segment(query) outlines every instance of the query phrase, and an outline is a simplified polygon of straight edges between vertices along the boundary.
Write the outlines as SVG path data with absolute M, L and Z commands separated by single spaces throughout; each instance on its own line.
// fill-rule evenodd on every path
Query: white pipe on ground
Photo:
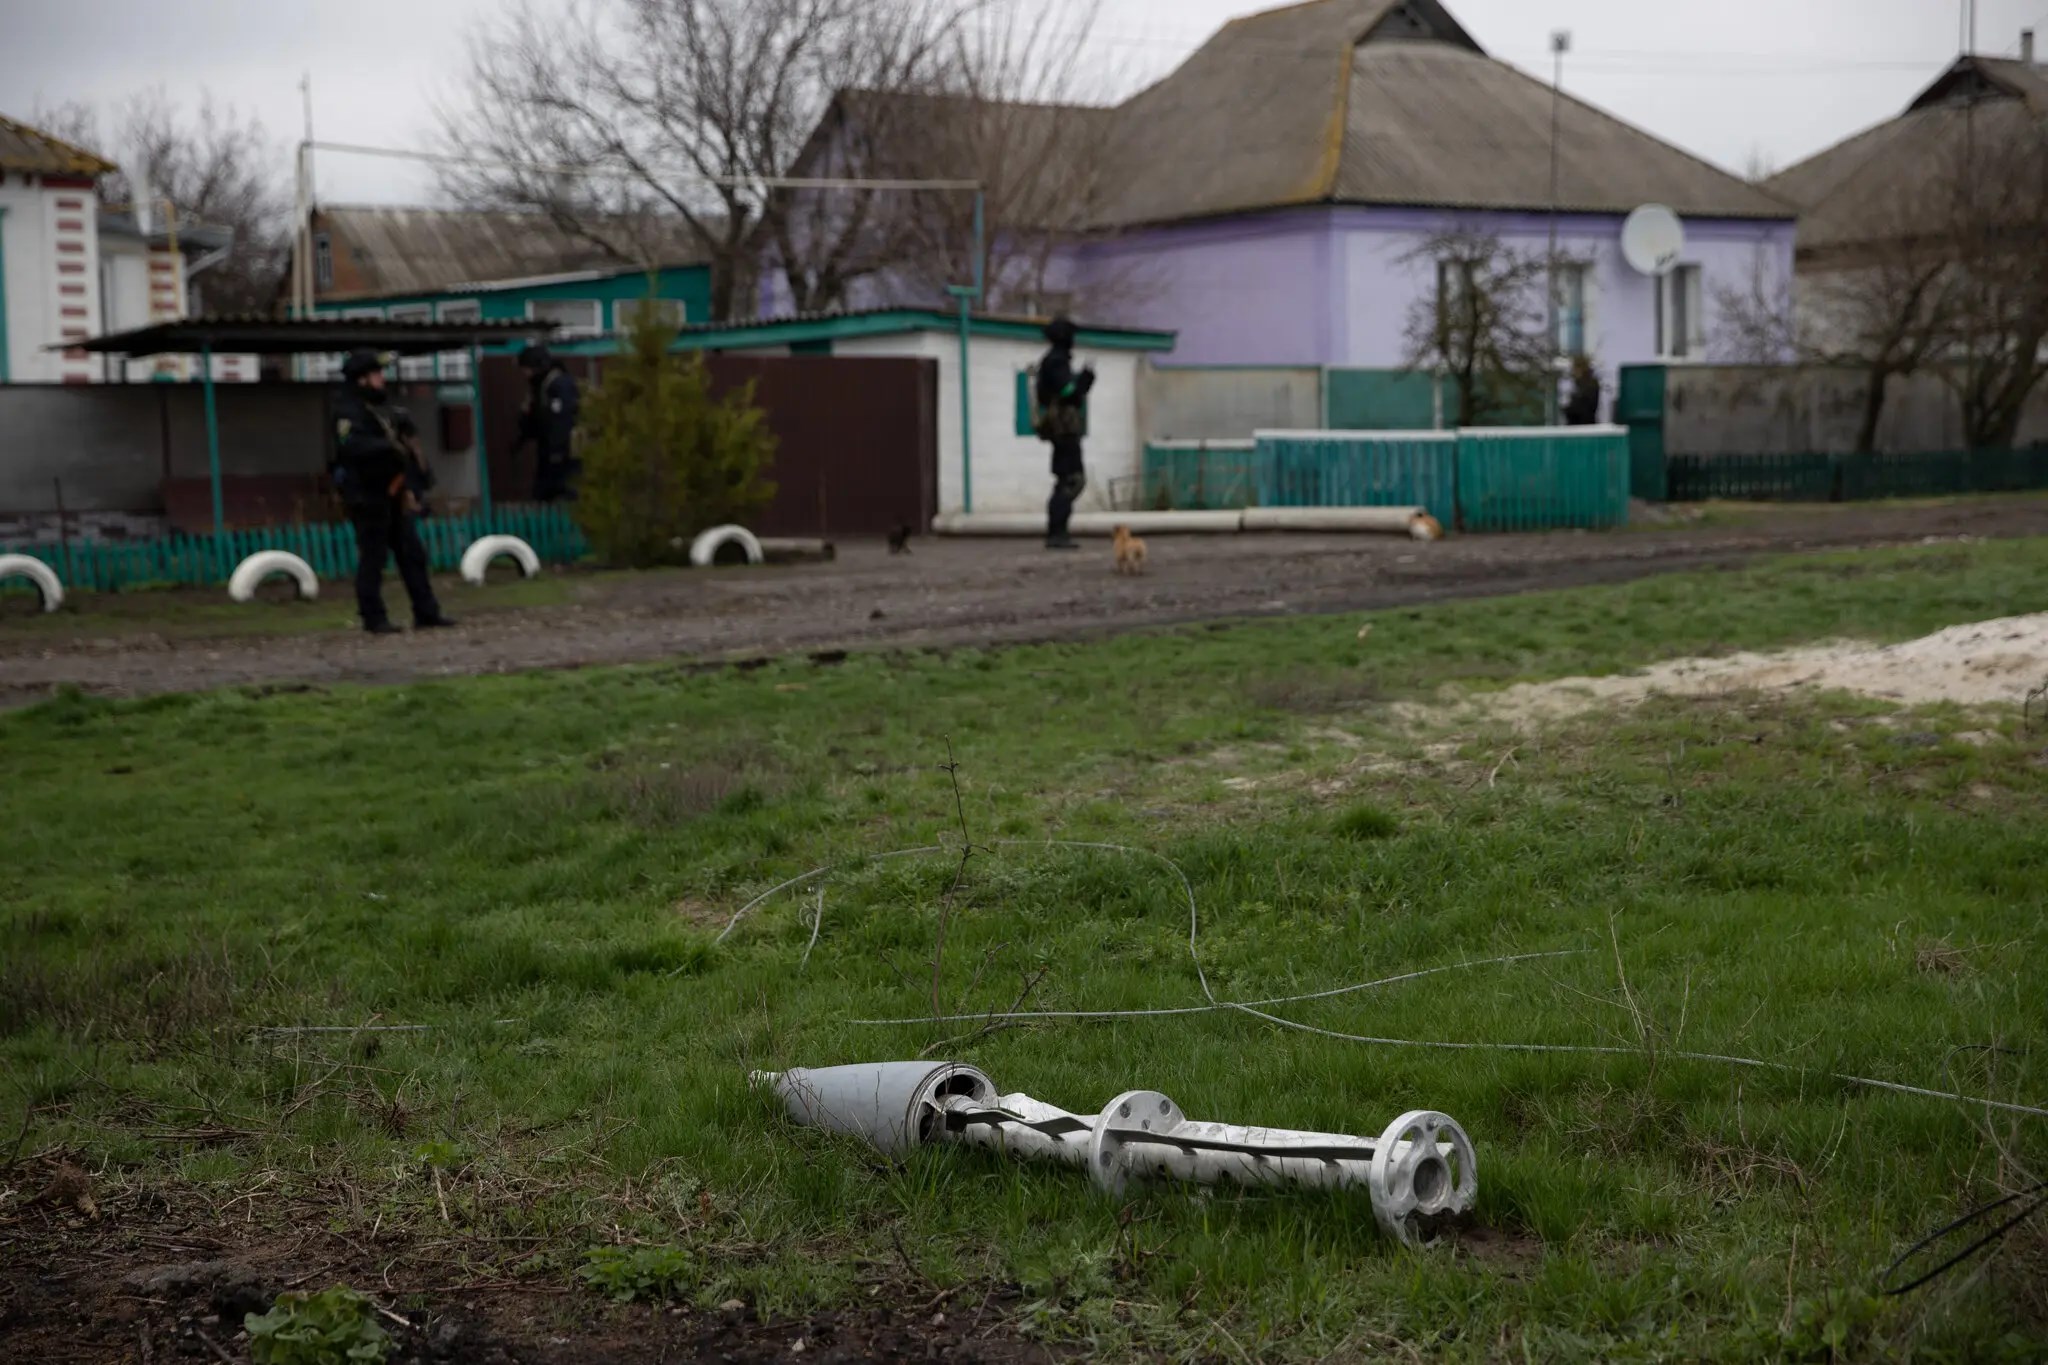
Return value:
M 1414 520 L 1426 512 L 1422 507 L 1314 507 L 1276 508 L 1248 508 L 1242 515 L 1243 529 L 1248 532 L 1286 531 L 1301 532 L 1355 532 L 1407 534 Z
M 902 1155 L 919 1146 L 954 1143 L 1084 1167 L 1100 1190 L 1120 1198 L 1129 1181 L 1161 1178 L 1196 1183 L 1368 1190 L 1376 1219 L 1390 1235 L 1409 1245 L 1431 1242 L 1442 1220 L 1471 1210 L 1477 1196 L 1476 1156 L 1469 1138 L 1455 1120 L 1430 1110 L 1401 1115 L 1376 1139 L 1340 1134 L 1188 1121 L 1175 1102 L 1158 1092 L 1132 1091 L 1114 1098 L 1097 1116 L 1078 1115 L 1021 1094 L 997 1095 L 992 1081 L 976 1068 L 952 1063 L 880 1063 L 752 1074 L 750 1084 L 776 1092 L 793 1121 L 860 1137 L 888 1155 Z

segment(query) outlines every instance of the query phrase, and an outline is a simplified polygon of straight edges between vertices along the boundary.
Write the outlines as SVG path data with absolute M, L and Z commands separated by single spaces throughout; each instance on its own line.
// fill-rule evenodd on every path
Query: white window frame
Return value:
M 1439 336 L 1454 335 L 1454 329 L 1450 321 L 1450 311 L 1454 304 L 1476 288 L 1477 263 L 1468 259 L 1441 259 L 1436 264 L 1436 331 Z M 1460 364 L 1462 357 L 1440 355 L 1439 360 L 1452 365 Z
M 1668 362 L 1689 362 L 1703 359 L 1705 347 L 1704 272 L 1698 263 L 1689 262 L 1679 264 L 1657 281 L 1655 327 L 1658 359 Z M 1682 297 L 1686 324 L 1686 336 L 1673 340 L 1671 323 Z
M 555 321 L 559 324 L 553 336 L 563 340 L 604 336 L 605 311 L 603 300 L 587 298 L 552 298 L 526 301 L 526 316 L 529 321 Z M 582 306 L 591 310 L 591 320 L 587 325 L 567 323 L 539 310 L 573 307 Z
M 328 233 L 316 233 L 313 239 L 313 253 L 314 285 L 316 289 L 328 289 L 333 287 L 334 280 L 332 243 Z
M 443 323 L 473 323 L 482 321 L 481 302 L 475 299 L 444 301 L 436 306 L 436 320 Z M 440 353 L 437 358 L 440 379 L 450 382 L 468 382 L 472 379 L 471 354 L 467 349 Z
M 1593 354 L 1594 275 L 1591 263 L 1577 260 L 1560 260 L 1557 267 L 1557 331 L 1552 343 L 1558 355 Z M 1576 280 L 1578 288 L 1579 345 L 1571 345 L 1568 281 Z
M 632 315 L 649 302 L 653 304 L 664 314 L 677 330 L 688 323 L 687 305 L 683 300 L 668 298 L 649 299 L 643 297 L 615 300 L 611 306 L 613 331 L 622 337 L 630 328 Z
M 407 355 L 398 359 L 398 377 L 405 381 L 429 381 L 435 378 L 436 369 L 434 355 Z M 392 305 L 386 311 L 387 320 L 394 322 L 431 323 L 434 319 L 434 308 L 429 303 Z

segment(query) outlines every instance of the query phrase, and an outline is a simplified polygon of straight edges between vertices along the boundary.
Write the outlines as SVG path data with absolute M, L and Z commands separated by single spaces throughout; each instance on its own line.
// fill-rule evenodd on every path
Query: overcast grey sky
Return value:
M 1449 7 L 1490 53 L 1548 76 L 1547 34 L 1564 27 L 1575 35 L 1565 81 L 1571 92 L 1737 172 L 1757 153 L 1781 167 L 1896 112 L 1958 51 L 1960 0 L 1447 0 Z M 203 89 L 259 115 L 282 143 L 299 134 L 299 74 L 311 72 L 317 133 L 324 139 L 422 146 L 433 128 L 432 100 L 449 92 L 463 70 L 463 35 L 477 19 L 503 12 L 502 0 L 0 0 L 0 112 L 20 119 L 38 105 L 77 100 L 108 107 L 144 87 L 161 84 L 180 102 L 195 101 Z M 1091 45 L 1094 61 L 1126 90 L 1166 72 L 1227 18 L 1269 7 L 1256 0 L 1103 0 Z M 319 169 L 320 192 L 329 201 L 418 200 L 428 196 L 431 177 L 381 162 L 328 156 Z M 1978 50 L 2015 55 L 2022 27 L 2041 26 L 2048 50 L 2048 0 L 1979 0 Z

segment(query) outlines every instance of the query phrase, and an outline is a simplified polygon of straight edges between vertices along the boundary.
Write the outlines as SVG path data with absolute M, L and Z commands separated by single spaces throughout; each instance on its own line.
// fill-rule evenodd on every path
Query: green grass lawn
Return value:
M 1156 633 L 1082 645 L 886 656 L 713 673 L 650 666 L 260 697 L 235 691 L 114 703 L 73 695 L 0 719 L 8 858 L 0 879 L 0 1123 L 139 1180 L 241 1197 L 253 1222 L 310 1213 L 350 1236 L 404 1230 L 452 1261 L 492 1265 L 514 1238 L 522 1273 L 572 1283 L 594 1247 L 646 1242 L 686 1300 L 745 1298 L 772 1314 L 861 1298 L 875 1279 L 1022 1286 L 1021 1330 L 1096 1351 L 1277 1358 L 1391 1351 L 1454 1359 L 2041 1359 L 2048 1349 L 2047 1232 L 2023 1227 L 1995 1260 L 1906 1300 L 1880 1300 L 1875 1277 L 1906 1242 L 2048 1165 L 2044 1121 L 1842 1085 L 1840 1071 L 2048 1106 L 2048 743 L 2009 714 L 1909 713 L 1843 696 L 1666 701 L 1529 736 L 1403 727 L 1387 705 L 1431 693 L 1842 634 L 1888 639 L 2048 606 L 2048 541 L 1819 557 L 1563 594 Z M 1085 1112 L 1131 1087 L 1164 1090 L 1192 1117 L 1371 1134 L 1411 1107 L 1452 1113 L 1479 1146 L 1482 1233 L 1429 1253 L 1390 1246 L 1360 1197 L 1146 1190 L 1120 1209 L 1075 1172 L 938 1149 L 893 1169 L 851 1144 L 790 1126 L 744 1083 L 749 1069 L 913 1057 L 932 1045 L 1014 1089 Z M 848 1019 L 930 1014 L 939 918 L 948 924 L 936 995 L 947 1012 L 1031 1008 L 1095 1009 L 1199 1004 L 1179 883 L 1149 859 L 1010 847 L 957 856 L 858 864 L 828 883 L 815 952 L 808 894 L 770 901 L 721 946 L 715 932 L 752 895 L 815 864 L 958 837 L 948 742 L 974 840 L 1103 840 L 1159 851 L 1184 867 L 1202 904 L 1202 962 L 1224 998 L 1281 995 L 1496 955 L 1585 948 L 1579 956 L 1458 972 L 1279 1012 L 1327 1029 L 1403 1038 L 1622 1045 L 1624 1057 L 1442 1052 L 1345 1044 L 1230 1014 L 977 1032 L 955 1024 L 866 1029 Z M 1677 1050 L 1761 1056 L 1808 1072 L 1746 1072 L 1670 1057 Z M 370 1035 L 260 1031 L 369 1022 L 435 1027 Z

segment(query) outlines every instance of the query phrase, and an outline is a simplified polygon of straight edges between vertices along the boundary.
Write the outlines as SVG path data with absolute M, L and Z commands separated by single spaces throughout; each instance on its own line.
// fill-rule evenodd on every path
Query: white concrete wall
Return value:
M 43 190 L 20 175 L 0 175 L 0 250 L 4 250 L 7 364 L 5 377 L 11 382 L 44 382 L 55 377 L 54 357 L 41 353 L 40 348 L 53 337 L 47 218 Z
M 1050 447 L 1035 437 L 1016 435 L 1016 375 L 1038 362 L 1046 349 L 1042 342 L 975 336 L 970 341 L 971 400 L 973 421 L 972 510 L 978 513 L 1042 511 L 1051 492 Z M 1145 353 L 1128 351 L 1092 351 L 1084 345 L 1076 349 L 1077 362 L 1094 364 L 1098 377 L 1090 405 L 1090 435 L 1085 446 L 1090 485 L 1080 505 L 1084 509 L 1109 510 L 1112 481 L 1136 479 L 1141 474 L 1142 446 L 1138 417 L 1139 372 Z M 958 339 L 956 333 L 930 331 L 835 341 L 833 354 L 853 356 L 908 356 L 936 360 L 939 372 L 939 512 L 965 511 Z

